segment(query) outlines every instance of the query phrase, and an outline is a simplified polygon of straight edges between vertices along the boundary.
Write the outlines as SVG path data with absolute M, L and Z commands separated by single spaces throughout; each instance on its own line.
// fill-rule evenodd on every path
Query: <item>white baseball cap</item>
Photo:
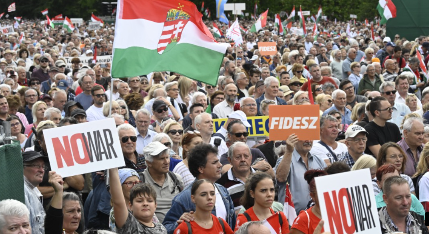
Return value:
M 358 125 L 354 125 L 356 124 L 349 126 L 346 132 L 345 133 L 345 139 L 349 138 L 350 137 L 354 137 L 360 133 L 363 132 L 367 135 L 368 135 L 368 132 L 362 127 Z
M 242 111 L 240 110 L 236 110 L 238 111 L 235 111 L 229 115 L 228 114 L 228 118 L 235 119 L 239 119 L 243 123 L 245 127 L 250 127 L 252 126 L 248 123 L 246 114 Z
M 383 40 L 383 42 L 391 42 L 391 38 L 389 37 L 385 37 Z

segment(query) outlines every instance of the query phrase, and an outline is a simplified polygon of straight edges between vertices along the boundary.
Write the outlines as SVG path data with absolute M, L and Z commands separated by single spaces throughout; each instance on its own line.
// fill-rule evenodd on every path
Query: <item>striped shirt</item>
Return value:
M 233 175 L 232 170 L 234 168 L 230 168 L 228 172 L 222 175 L 220 179 L 215 182 L 221 185 L 222 185 L 227 189 L 234 204 L 234 210 L 238 210 L 241 209 L 240 198 L 243 196 L 245 187 L 245 182 L 241 180 Z M 255 172 L 253 168 L 250 168 L 252 174 Z

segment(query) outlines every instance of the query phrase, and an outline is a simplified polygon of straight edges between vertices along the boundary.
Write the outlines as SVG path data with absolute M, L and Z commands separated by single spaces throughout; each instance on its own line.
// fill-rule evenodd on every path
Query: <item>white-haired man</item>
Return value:
M 236 100 L 237 92 L 237 88 L 235 84 L 229 84 L 225 86 L 224 92 L 225 100 L 217 104 L 213 109 L 213 113 L 214 113 L 220 118 L 227 118 L 228 115 L 234 111 L 234 105 Z
M 402 126 L 403 130 L 403 138 L 397 144 L 404 150 L 407 163 L 405 165 L 405 169 L 403 173 L 411 177 L 415 174 L 416 170 L 416 166 L 419 162 L 421 151 L 422 153 L 424 145 L 423 142 L 425 133 L 424 128 L 423 119 L 416 117 L 412 117 L 405 120 Z
M 258 115 L 261 117 L 262 113 L 260 109 L 260 105 L 263 100 L 270 100 L 274 101 L 276 105 L 286 105 L 286 102 L 281 98 L 277 96 L 277 93 L 279 89 L 279 82 L 277 78 L 273 77 L 269 77 L 264 80 L 265 92 L 262 96 L 257 99 L 256 100 L 258 111 Z
M 332 93 L 333 105 L 329 108 L 323 113 L 323 117 L 327 115 L 333 110 L 339 111 L 341 114 L 341 124 L 350 124 L 352 123 L 351 116 L 351 110 L 349 110 L 346 106 L 347 101 L 346 97 L 346 93 L 342 90 L 338 89 Z

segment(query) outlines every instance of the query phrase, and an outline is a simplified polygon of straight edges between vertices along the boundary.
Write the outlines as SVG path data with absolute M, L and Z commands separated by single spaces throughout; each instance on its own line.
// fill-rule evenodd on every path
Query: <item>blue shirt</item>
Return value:
M 350 124 L 352 123 L 351 116 L 351 111 L 347 108 L 345 108 L 344 116 L 343 114 L 341 114 L 342 118 L 341 124 Z M 335 110 L 340 112 L 341 113 L 335 106 L 336 105 L 331 105 L 333 106 L 328 109 L 324 111 L 323 116 L 326 116 L 330 111 Z
M 25 113 L 24 113 L 27 119 L 29 124 L 32 124 L 33 122 L 32 109 L 29 108 L 27 104 L 25 107 Z
M 85 111 L 91 106 L 93 101 L 93 97 L 82 92 L 83 93 L 81 93 L 75 97 L 75 101 L 80 103 L 84 109 Z
M 395 103 L 393 107 L 392 118 L 387 121 L 395 124 L 399 127 L 401 126 L 402 122 L 402 121 L 407 114 L 411 113 L 411 111 L 408 106 L 407 106 L 404 104 L 395 102 Z
M 140 155 L 144 154 L 143 153 L 143 150 L 145 146 L 152 142 L 154 136 L 158 134 L 157 133 L 149 129 L 146 135 L 147 136 L 142 136 L 138 131 L 136 128 L 137 135 L 136 150 L 136 152 Z

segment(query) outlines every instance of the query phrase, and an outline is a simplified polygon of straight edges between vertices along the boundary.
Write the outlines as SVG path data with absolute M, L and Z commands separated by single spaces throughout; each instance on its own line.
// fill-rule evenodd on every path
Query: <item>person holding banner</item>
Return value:
M 186 233 L 200 233 L 216 234 L 221 233 L 230 234 L 234 233 L 225 220 L 212 214 L 211 212 L 215 206 L 217 197 L 215 191 L 216 190 L 214 184 L 210 181 L 205 179 L 196 180 L 192 185 L 191 192 L 191 201 L 195 204 L 196 208 L 195 212 L 193 213 L 194 219 L 188 222 L 183 222 L 176 228 L 174 232 L 175 234 Z
M 295 220 L 291 228 L 291 234 L 313 234 L 322 217 L 320 209 L 316 186 L 315 181 L 315 177 L 325 176 L 329 174 L 323 170 L 309 170 L 303 175 L 308 184 L 309 188 L 309 192 L 310 196 L 314 202 L 315 205 L 307 210 L 301 212 Z M 323 228 L 322 231 L 323 233 Z
M 247 209 L 244 213 L 238 215 L 235 227 L 236 232 L 242 224 L 251 221 L 264 221 L 264 226 L 269 225 L 278 233 L 289 233 L 289 224 L 285 215 L 282 211 L 275 213 L 271 207 L 274 201 L 275 191 L 274 180 L 269 174 L 262 172 L 256 172 L 249 177 L 246 182 L 244 193 L 240 200 L 241 204 Z

